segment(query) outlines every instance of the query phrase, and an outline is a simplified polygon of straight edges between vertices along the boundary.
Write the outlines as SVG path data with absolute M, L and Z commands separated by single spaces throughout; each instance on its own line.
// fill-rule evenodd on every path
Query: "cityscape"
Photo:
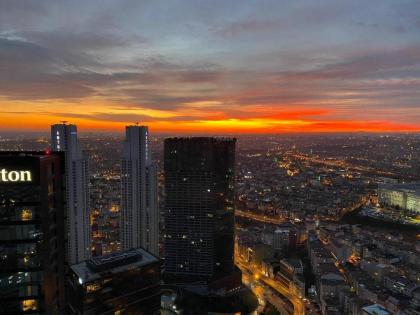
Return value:
M 58 257 L 63 273 L 55 275 L 71 282 L 71 314 L 105 313 L 110 311 L 144 314 L 252 313 L 295 314 L 363 314 L 375 309 L 392 314 L 416 314 L 419 305 L 420 279 L 419 259 L 420 243 L 420 183 L 419 161 L 420 135 L 413 134 L 255 135 L 243 135 L 236 138 L 204 137 L 168 138 L 149 134 L 147 126 L 131 125 L 126 127 L 126 136 L 110 135 L 79 136 L 76 125 L 61 123 L 51 126 L 51 136 L 24 139 L 20 136 L 1 139 L 3 236 L 2 241 L 2 270 L 9 272 L 2 279 L 2 289 L 9 304 L 2 303 L 3 312 L 22 310 L 29 313 L 48 312 L 49 305 L 31 289 L 26 298 L 21 293 L 26 281 L 32 281 L 34 266 L 40 267 L 42 250 L 35 245 L 45 239 L 52 226 L 65 227 L 64 217 L 57 216 L 46 231 L 34 218 L 44 216 L 42 207 L 32 207 L 17 191 L 29 189 L 13 176 L 12 170 L 45 158 L 60 160 L 72 159 L 71 152 L 76 152 L 74 165 L 83 165 L 86 171 L 77 174 L 81 186 L 87 179 L 87 189 L 73 192 L 76 199 L 90 192 L 89 216 L 74 219 L 83 232 L 56 234 L 57 243 L 69 249 L 73 240 L 81 254 L 74 252 Z M 154 288 L 132 298 L 137 302 L 134 312 L 120 295 L 140 290 L 135 281 L 130 288 L 133 264 L 139 277 L 148 272 L 153 273 Z M 112 278 L 112 294 L 102 292 L 107 290 L 105 275 Z M 32 178 L 42 183 L 42 166 Z M 62 176 L 79 168 L 68 169 L 66 162 Z M 12 190 L 14 205 L 6 197 Z M 69 206 L 70 201 L 62 202 L 61 207 Z M 57 296 L 57 307 L 64 307 Z M 26 239 L 28 247 L 20 245 Z M 142 229 L 147 232 L 142 240 Z
M 293 1 L 128 1 L 18 1 L 0 0 L 0 314 L 72 315 L 420 315 L 420 6 L 417 0 Z

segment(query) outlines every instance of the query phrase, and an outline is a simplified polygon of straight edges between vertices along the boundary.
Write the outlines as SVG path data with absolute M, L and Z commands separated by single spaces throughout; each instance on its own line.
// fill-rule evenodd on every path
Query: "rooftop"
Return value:
M 303 268 L 302 263 L 303 262 L 299 259 L 291 258 L 287 259 L 287 258 L 285 259 L 283 259 L 280 261 L 286 264 L 287 264 L 295 269 L 302 268 Z
M 367 306 L 362 309 L 368 314 L 371 315 L 391 315 L 391 313 L 387 311 L 384 307 L 378 304 L 372 304 L 374 305 Z
M 93 258 L 71 266 L 72 271 L 79 277 L 79 283 L 83 284 L 84 283 L 94 281 L 99 279 L 106 274 L 117 274 L 136 267 L 144 266 L 159 261 L 159 259 L 143 249 L 139 248 L 118 252 L 103 256 Z
M 404 192 L 420 193 L 420 184 L 419 182 L 416 182 L 412 183 L 408 183 L 388 184 L 383 184 L 379 185 L 379 189 L 384 190 L 390 190 Z

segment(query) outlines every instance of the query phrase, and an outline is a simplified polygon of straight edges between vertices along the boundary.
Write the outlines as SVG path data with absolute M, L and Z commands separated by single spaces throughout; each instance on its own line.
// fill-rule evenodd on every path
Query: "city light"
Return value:
M 0 1 L 0 290 L 0 314 L 113 314 L 172 315 L 199 314 L 365 315 L 420 314 L 420 2 L 415 0 L 289 1 L 163 1 L 8 1 Z

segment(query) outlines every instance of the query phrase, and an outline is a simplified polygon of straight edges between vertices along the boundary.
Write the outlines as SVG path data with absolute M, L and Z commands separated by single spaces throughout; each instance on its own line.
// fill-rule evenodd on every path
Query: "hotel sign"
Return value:
M 0 171 L 0 182 L 4 182 L 2 183 L 9 182 L 13 183 L 20 182 L 32 182 L 33 180 L 33 176 L 31 171 L 29 170 L 10 170 L 5 168 L 1 168 Z

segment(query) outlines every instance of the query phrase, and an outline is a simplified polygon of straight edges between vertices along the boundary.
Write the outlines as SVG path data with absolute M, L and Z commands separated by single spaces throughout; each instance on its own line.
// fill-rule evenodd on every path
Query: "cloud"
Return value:
M 16 1 L 0 1 L 0 107 L 20 112 L 9 104 L 17 102 L 30 106 L 41 103 L 53 116 L 55 104 L 62 104 L 75 119 L 119 122 L 132 120 L 171 122 L 219 121 L 260 119 L 323 120 L 341 121 L 352 118 L 361 122 L 369 120 L 402 122 L 408 119 L 412 122 L 419 121 L 420 54 L 417 3 L 412 1 L 393 2 L 372 0 L 368 4 L 357 0 L 344 3 L 328 0 L 316 4 L 310 1 L 283 3 L 272 1 L 257 6 L 252 1 L 200 3 L 190 2 L 159 3 L 101 2 L 72 1 L 64 3 L 53 1 L 20 3 Z M 78 104 L 87 110 L 78 114 L 71 104 Z
M 231 37 L 246 33 L 253 32 L 253 33 L 258 32 L 270 31 L 274 29 L 274 28 L 278 28 L 282 26 L 282 22 L 278 20 L 264 20 L 246 19 L 248 20 L 243 20 L 232 23 L 222 28 L 217 30 L 217 33 L 223 36 Z
M 140 45 L 144 47 L 149 42 L 146 38 L 140 35 L 124 35 L 108 32 L 104 32 L 96 33 L 91 31 L 77 32 L 73 32 L 67 29 L 61 29 L 47 32 L 33 31 L 29 31 L 21 32 L 20 35 L 30 41 L 51 49 L 76 53 L 101 53 L 101 51 L 111 49 L 119 49 L 123 48 L 128 49 L 134 45 Z

